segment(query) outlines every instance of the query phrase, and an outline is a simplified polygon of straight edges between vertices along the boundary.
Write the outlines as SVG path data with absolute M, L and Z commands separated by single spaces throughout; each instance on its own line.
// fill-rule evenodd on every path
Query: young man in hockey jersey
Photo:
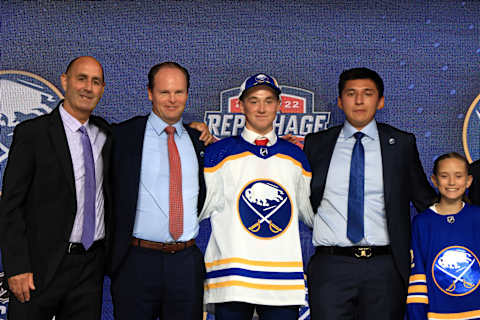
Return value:
M 273 123 L 281 104 L 279 87 L 275 79 L 265 74 L 258 74 L 246 79 L 241 88 L 240 107 L 246 118 L 246 126 L 241 135 L 224 139 L 208 147 L 205 154 L 205 179 L 207 187 L 207 198 L 200 218 L 211 218 L 212 231 L 205 255 L 206 268 L 205 303 L 215 303 L 215 317 L 219 320 L 251 320 L 255 308 L 261 320 L 276 319 L 298 319 L 299 306 L 305 303 L 305 293 L 302 258 L 298 224 L 299 216 L 311 227 L 314 213 L 309 202 L 311 171 L 308 162 L 301 149 L 289 142 L 278 138 L 273 128 Z

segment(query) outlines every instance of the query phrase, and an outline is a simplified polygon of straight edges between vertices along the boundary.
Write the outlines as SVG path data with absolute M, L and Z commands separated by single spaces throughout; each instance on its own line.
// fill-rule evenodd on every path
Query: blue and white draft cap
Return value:
M 259 74 L 254 75 L 247 78 L 242 84 L 240 88 L 240 98 L 242 98 L 245 93 L 250 89 L 257 86 L 261 85 L 265 85 L 273 89 L 277 95 L 280 95 L 281 91 L 279 87 L 278 83 L 276 79 L 270 76 L 263 73 L 259 73 Z

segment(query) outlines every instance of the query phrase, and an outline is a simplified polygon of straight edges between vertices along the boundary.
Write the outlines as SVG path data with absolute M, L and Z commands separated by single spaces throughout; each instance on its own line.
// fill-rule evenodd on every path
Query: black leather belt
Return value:
M 82 243 L 77 243 L 69 242 L 67 245 L 67 254 L 85 254 L 86 252 L 90 252 L 104 245 L 104 240 L 102 239 L 100 240 L 94 241 L 93 243 L 88 250 L 85 250 L 85 249 Z
M 391 246 L 359 246 L 349 247 L 327 246 L 317 246 L 316 251 L 317 253 L 333 255 L 339 255 L 353 257 L 360 259 L 367 259 L 379 255 L 384 255 L 391 254 Z

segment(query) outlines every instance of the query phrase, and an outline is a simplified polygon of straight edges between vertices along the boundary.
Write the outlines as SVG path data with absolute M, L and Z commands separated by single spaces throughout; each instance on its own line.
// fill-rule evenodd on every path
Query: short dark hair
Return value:
M 68 73 L 73 66 L 76 61 L 81 58 L 88 57 L 86 56 L 79 56 L 70 61 L 66 69 L 65 74 L 69 74 Z M 105 76 L 103 68 L 103 67 L 100 62 L 99 64 L 102 72 L 102 81 L 105 82 Z M 95 58 L 91 57 L 92 58 L 96 60 Z M 98 63 L 98 60 L 97 61 Z
M 178 69 L 184 73 L 186 79 L 187 87 L 187 91 L 188 91 L 190 84 L 190 78 L 188 70 L 179 64 L 175 62 L 167 61 L 168 62 L 163 62 L 156 65 L 151 68 L 148 74 L 148 87 L 150 90 L 153 89 L 154 83 L 154 78 L 158 71 L 163 68 L 174 68 Z
M 384 91 L 384 84 L 382 79 L 377 72 L 367 68 L 361 67 L 363 68 L 355 68 L 344 70 L 341 74 L 339 78 L 338 88 L 339 92 L 339 96 L 341 96 L 342 92 L 345 87 L 346 82 L 350 80 L 364 79 L 368 79 L 372 80 L 375 84 L 379 94 L 379 98 L 383 97 Z

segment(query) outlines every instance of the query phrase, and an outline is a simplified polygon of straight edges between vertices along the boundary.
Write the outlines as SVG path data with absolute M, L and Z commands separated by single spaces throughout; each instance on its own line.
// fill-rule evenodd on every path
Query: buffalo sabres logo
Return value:
M 263 83 L 265 82 L 269 82 L 269 78 L 267 76 L 263 74 L 260 74 L 255 77 L 255 84 Z M 274 84 L 277 85 L 277 83 Z
M 270 239 L 281 235 L 288 227 L 292 218 L 292 205 L 288 194 L 284 188 L 277 183 L 271 180 L 255 180 L 247 184 L 243 189 L 238 199 L 238 211 L 240 219 L 244 227 L 254 236 L 264 239 Z
M 27 72 L 19 71 L 7 70 L 5 71 L 0 71 L 0 167 L 0 175 L 3 174 L 3 169 L 5 165 L 5 161 L 8 157 L 8 152 L 12 139 L 14 127 L 22 121 L 48 113 L 54 108 L 63 97 L 59 90 L 46 80 L 36 75 Z
M 480 93 L 474 100 L 470 106 L 465 117 L 463 128 L 463 136 L 462 140 L 465 154 L 467 158 L 470 162 L 480 158 L 480 97 Z
M 436 285 L 440 290 L 448 295 L 455 296 L 461 296 L 466 295 L 474 291 L 480 283 L 480 266 L 479 261 L 473 252 L 466 248 L 461 246 L 451 246 L 442 250 L 436 257 L 432 266 L 432 276 Z

